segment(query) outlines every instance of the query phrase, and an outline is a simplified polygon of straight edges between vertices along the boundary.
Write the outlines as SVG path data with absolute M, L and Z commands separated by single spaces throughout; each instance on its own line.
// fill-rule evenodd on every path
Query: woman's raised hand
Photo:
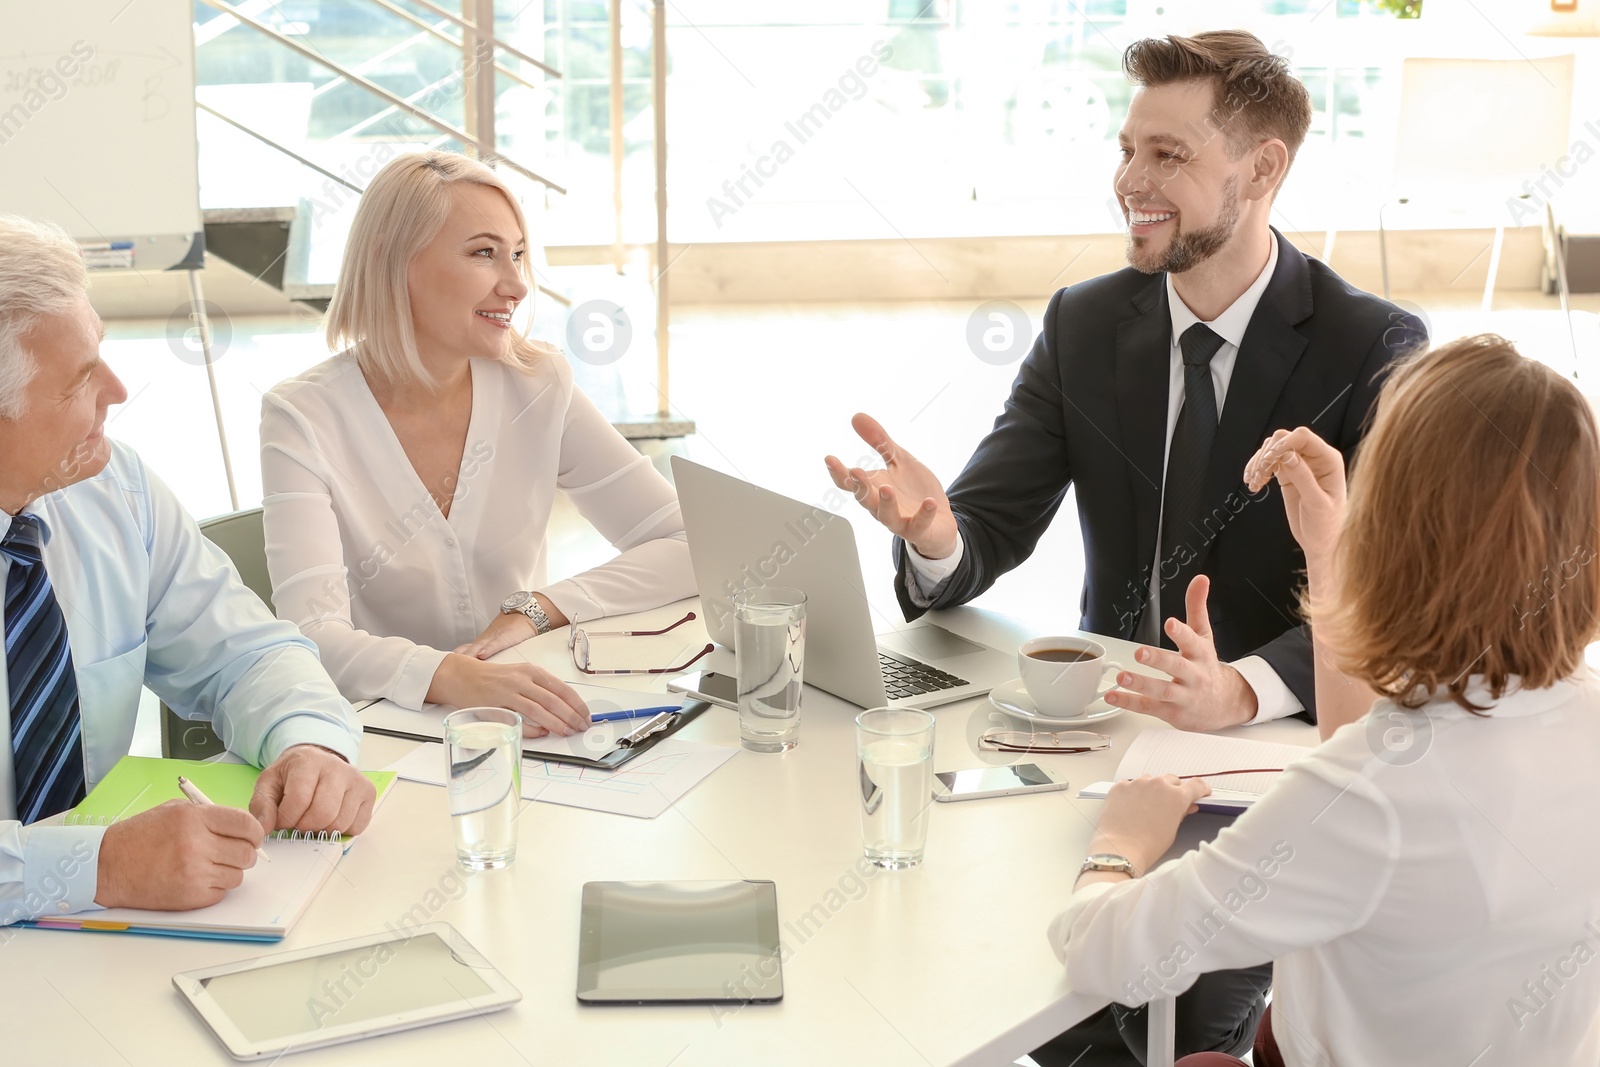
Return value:
M 1346 503 L 1346 480 L 1342 454 L 1303 425 L 1293 430 L 1279 430 L 1266 440 L 1246 465 L 1244 476 L 1248 489 L 1254 494 L 1275 477 L 1282 489 L 1291 531 L 1312 565 L 1326 565 L 1338 540 Z

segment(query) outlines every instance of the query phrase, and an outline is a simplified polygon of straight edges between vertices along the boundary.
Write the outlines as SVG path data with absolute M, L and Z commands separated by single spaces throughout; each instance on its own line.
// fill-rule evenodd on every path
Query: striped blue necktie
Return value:
M 5 602 L 5 646 L 17 817 L 26 824 L 74 807 L 85 796 L 85 772 L 81 736 L 79 695 L 64 618 L 42 560 L 40 526 L 35 516 L 18 514 L 0 543 L 0 551 L 9 561 Z

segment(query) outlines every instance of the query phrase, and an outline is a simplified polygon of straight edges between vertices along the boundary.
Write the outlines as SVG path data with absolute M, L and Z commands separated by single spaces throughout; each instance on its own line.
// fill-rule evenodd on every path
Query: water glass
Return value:
M 467 870 L 500 869 L 511 864 L 516 852 L 516 821 L 520 800 L 522 718 L 506 708 L 466 708 L 449 714 L 444 721 L 444 735 L 448 764 L 448 790 L 458 863 Z
M 739 593 L 734 597 L 736 670 L 741 743 L 747 749 L 760 752 L 780 752 L 794 747 L 798 742 L 803 675 L 806 617 L 806 595 L 797 589 L 766 587 Z
M 934 718 L 929 712 L 899 708 L 882 708 L 865 710 L 856 717 L 859 783 L 861 792 L 864 853 L 869 862 L 886 869 L 902 869 L 916 866 L 923 860 L 933 785 Z

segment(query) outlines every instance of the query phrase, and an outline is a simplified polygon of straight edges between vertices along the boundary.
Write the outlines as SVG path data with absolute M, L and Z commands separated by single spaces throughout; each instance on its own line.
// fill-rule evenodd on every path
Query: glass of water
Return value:
M 866 709 L 857 716 L 858 775 L 861 795 L 864 854 L 871 864 L 888 869 L 905 869 L 920 864 L 924 854 L 933 783 L 934 716 L 924 711 L 896 708 Z
M 806 624 L 806 595 L 797 589 L 766 587 L 739 593 L 734 597 L 736 667 L 740 732 L 742 747 L 759 752 L 782 752 L 798 743 Z
M 443 722 L 448 765 L 448 789 L 458 863 L 469 871 L 506 868 L 516 855 L 516 819 L 520 803 L 522 717 L 505 708 L 463 708 L 448 715 Z

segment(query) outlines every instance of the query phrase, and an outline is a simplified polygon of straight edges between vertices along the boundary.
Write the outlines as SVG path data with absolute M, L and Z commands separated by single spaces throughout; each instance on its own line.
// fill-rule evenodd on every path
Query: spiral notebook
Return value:
M 282 831 L 269 836 L 263 846 L 269 858 L 246 871 L 243 883 L 211 907 L 182 912 L 112 909 L 34 920 L 27 924 L 37 928 L 119 932 L 246 941 L 280 941 L 302 916 L 349 846 L 349 839 L 333 833 L 309 834 Z M 176 781 L 180 774 L 190 779 L 217 805 L 247 808 L 260 771 L 247 764 L 128 757 L 121 759 L 64 821 L 70 825 L 108 825 L 174 799 L 184 799 Z M 381 804 L 395 780 L 393 772 L 364 772 L 377 788 L 377 804 Z
M 1309 753 L 1310 749 L 1303 746 L 1173 730 L 1145 729 L 1135 737 L 1116 770 L 1116 780 L 1166 774 L 1205 778 L 1213 792 L 1196 804 L 1201 812 L 1238 815 L 1268 791 L 1288 763 Z M 1099 782 L 1081 788 L 1079 798 L 1104 799 L 1113 783 Z

